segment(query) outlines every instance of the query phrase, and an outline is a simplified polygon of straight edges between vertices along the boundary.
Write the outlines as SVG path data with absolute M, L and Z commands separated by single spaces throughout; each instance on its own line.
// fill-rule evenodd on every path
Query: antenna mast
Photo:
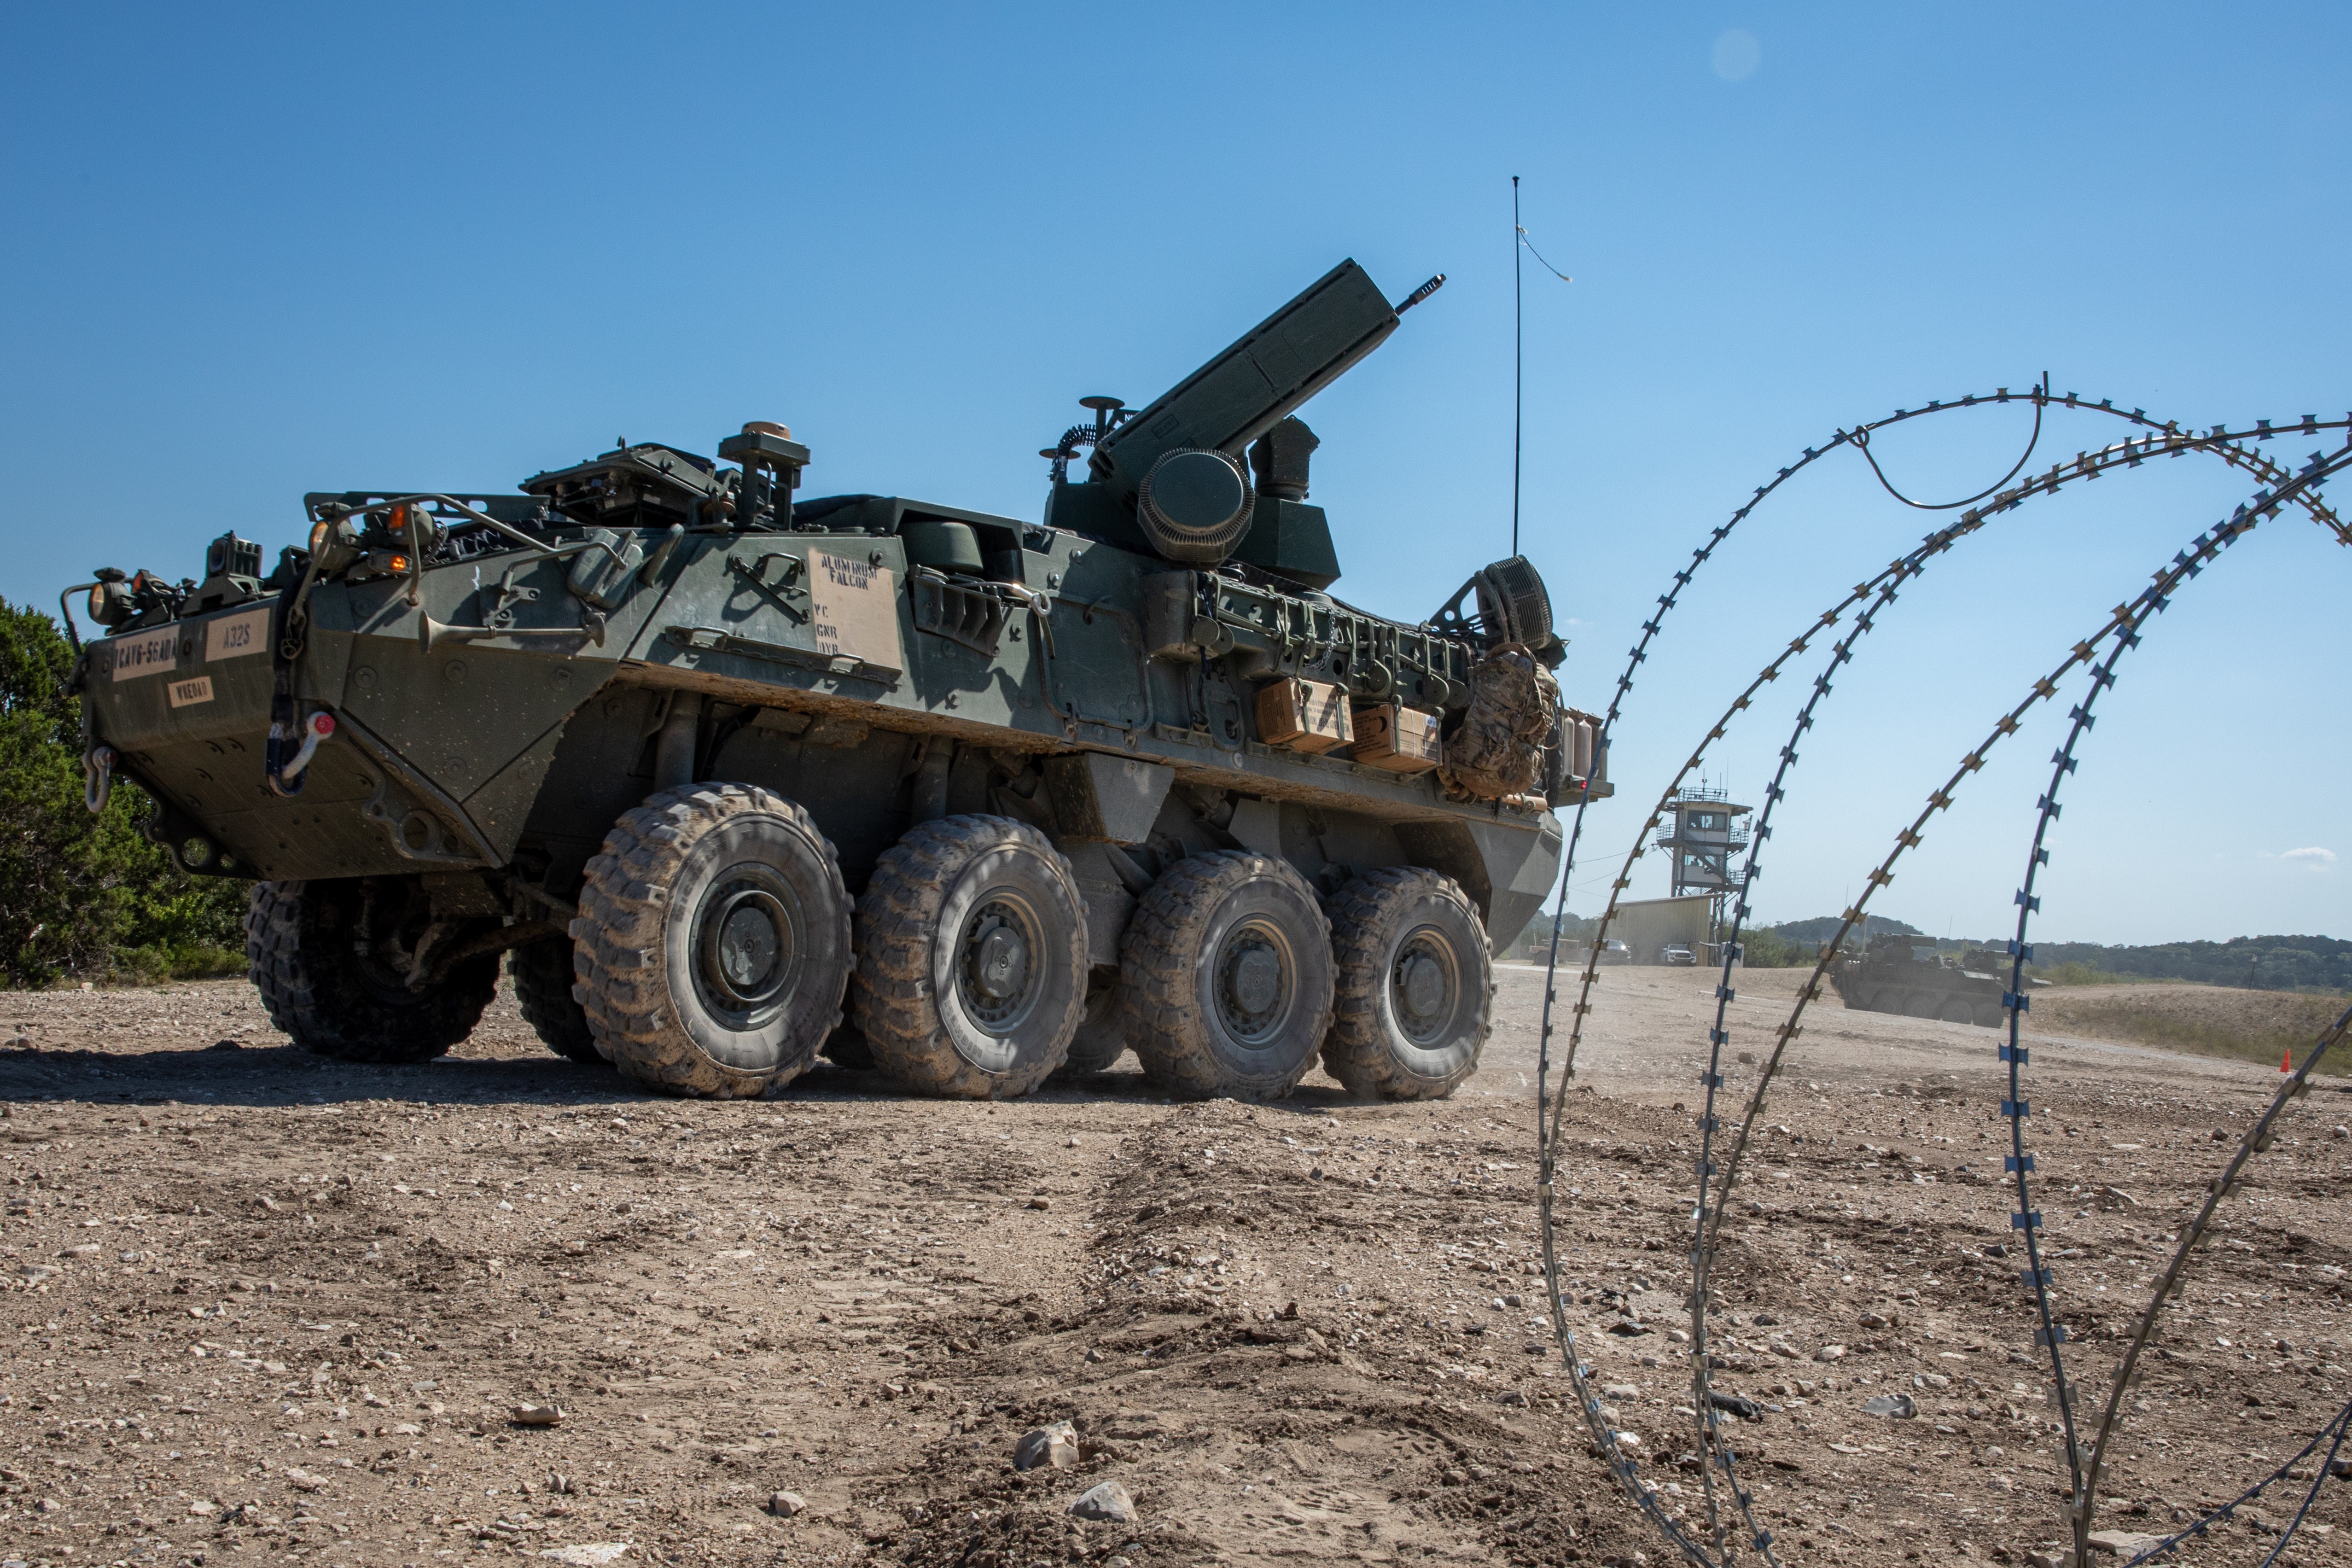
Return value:
M 1511 554 L 1519 555 L 1521 416 L 1523 385 L 1523 336 L 1521 236 L 1519 201 L 1520 176 L 1512 175 L 1514 272 L 1514 430 Z

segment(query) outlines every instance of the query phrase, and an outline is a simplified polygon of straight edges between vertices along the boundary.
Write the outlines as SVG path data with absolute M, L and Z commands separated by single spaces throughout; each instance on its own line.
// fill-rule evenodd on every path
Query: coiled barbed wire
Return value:
M 2263 491 L 2229 522 L 2201 534 L 2155 575 L 2155 584 L 2113 612 L 2102 630 L 2074 646 L 2060 667 L 2036 683 L 2031 694 L 2002 718 L 1983 743 L 1969 754 L 1896 841 L 1823 947 L 1811 973 L 1799 989 L 1787 1022 L 1781 1025 L 1721 1174 L 1724 1179 L 1712 1205 L 1706 1203 L 1702 1173 L 1702 1197 L 1693 1255 L 1693 1348 L 1701 1343 L 1707 1297 L 1706 1280 L 1741 1163 L 1765 1104 L 1765 1095 L 1790 1042 L 1801 1034 L 1803 1012 L 1819 996 L 1825 973 L 1873 896 L 1893 880 L 1895 864 L 1917 845 L 1935 813 L 1948 808 L 1958 787 L 2001 739 L 2016 732 L 2018 721 L 2032 707 L 2055 696 L 2058 682 L 2077 664 L 2091 664 L 2095 689 L 2112 683 L 2115 660 L 2137 643 L 2148 618 L 2163 609 L 2172 593 L 2251 529 L 2273 503 L 2292 497 Z M 2008 1163 L 2019 1181 L 2020 1203 L 2012 1226 L 2023 1231 L 2029 1263 L 2024 1278 L 2037 1290 L 2037 1343 L 2052 1349 L 2054 1379 L 2067 1449 L 2073 1497 L 2085 1497 L 2072 1396 L 2058 1347 L 2064 1337 L 2047 1300 L 2048 1273 L 2040 1256 L 2037 1215 L 2031 1206 L 2027 1177 L 2032 1167 L 2021 1142 Z M 1711 1032 L 1708 1108 L 1702 1123 L 1703 1152 L 1708 1147 L 1713 1097 L 1721 1079 L 1721 1051 L 1729 1036 L 1721 1024 L 1723 998 L 1718 1000 L 1717 1025 Z M 2308 489 L 2352 462 L 2352 445 L 2329 459 L 2315 459 L 2294 483 Z M 2014 1089 L 2001 1109 L 2016 1121 L 2027 1112 Z M 2105 666 L 2095 663 L 2097 646 L 2113 637 L 2116 643 Z M 1707 1369 L 1704 1359 L 1695 1358 L 1695 1384 L 1704 1395 Z M 2015 1073 L 2015 1013 L 2012 1009 L 2010 1066 Z M 2056 758 L 2062 772 L 2072 770 L 2063 747 Z
M 2352 416 L 2342 421 L 2321 421 L 2312 415 L 2281 430 L 2267 421 L 2257 421 L 2255 430 L 2231 433 L 2220 425 L 2203 437 L 2185 434 L 2177 424 L 2157 424 L 2137 408 L 2127 412 L 2115 408 L 2108 399 L 2092 405 L 2070 394 L 2064 401 L 2067 406 L 2091 408 L 2126 419 L 2149 432 L 2144 438 L 2130 438 L 2095 453 L 2078 454 L 2072 465 L 2063 463 L 2015 490 L 2000 490 L 1991 506 L 1968 514 L 1959 526 L 1931 534 L 1922 547 L 1850 595 L 1814 626 L 1816 630 L 1834 625 L 1845 609 L 1877 587 L 1880 601 L 1860 617 L 1855 630 L 1839 644 L 1828 671 L 1819 679 L 1796 730 L 1799 736 L 1811 723 L 1811 711 L 1828 692 L 1828 678 L 1850 655 L 1853 638 L 1864 632 L 1907 576 L 1915 574 L 1925 558 L 1948 548 L 1957 537 L 1979 526 L 1985 518 L 2013 508 L 2035 492 L 2051 494 L 2074 478 L 2095 478 L 2116 466 L 2134 467 L 2159 451 L 2175 457 L 2191 450 L 2206 450 L 2260 475 L 2273 489 L 2257 493 L 2252 505 L 2254 514 L 2275 515 L 2279 506 L 2294 500 L 2342 542 L 2352 542 L 2340 521 L 2312 494 L 2313 485 L 2299 485 L 2288 479 L 2284 470 L 2242 444 L 2249 439 L 2261 440 L 2289 432 L 2306 433 L 2352 426 Z M 1589 1386 L 1588 1370 L 1580 1363 L 1559 1284 L 1559 1258 L 1555 1239 L 1551 1196 L 1559 1116 L 1564 1105 L 1549 1104 L 1550 1014 L 1556 1002 L 1559 923 L 1556 921 L 1547 970 L 1543 1025 L 1538 1042 L 1538 1117 L 1543 1155 L 1538 1173 L 1539 1195 L 1544 1213 L 1543 1243 L 1544 1263 L 1556 1330 L 1563 1347 L 1579 1399 L 1594 1431 L 1597 1445 L 1622 1484 L 1685 1556 L 1705 1563 L 1707 1555 L 1664 1515 L 1622 1452 Z M 1703 1197 L 1693 1217 L 1701 1233 L 1693 1256 L 1695 1279 L 1692 1298 L 1695 1323 L 1692 1350 L 1698 1418 L 1706 1431 L 1709 1454 L 1704 1472 L 1710 1535 L 1717 1549 L 1729 1557 L 1731 1551 L 1721 1522 L 1714 1470 L 1720 1468 L 1749 1527 L 1750 1540 L 1769 1561 L 1769 1534 L 1756 1524 L 1751 1498 L 1738 1480 L 1733 1466 L 1736 1456 L 1722 1440 L 1720 1423 L 1706 1382 L 1706 1361 L 1703 1326 L 1706 1292 L 1703 1268 L 1713 1249 L 1703 1238 L 1713 1233 L 1704 1194 L 1706 1178 L 1713 1173 L 1703 1144 L 1700 1170 Z M 1675 599 L 1713 550 L 1759 502 L 1796 472 L 1838 444 L 1819 451 L 1809 447 L 1798 464 L 1782 469 L 1770 484 L 1764 486 L 1695 552 L 1691 568 L 1675 574 L 1675 586 L 1659 599 L 1660 610 L 1645 626 L 1601 726 L 1602 744 L 1621 710 L 1633 674 Z M 1728 984 L 1729 969 L 1737 954 L 1737 921 L 1747 915 L 1746 900 L 1755 869 L 1755 857 L 1751 856 L 1735 921 L 1734 942 L 1726 948 L 1726 983 L 1718 986 L 1717 1021 L 1709 1037 L 1714 1051 L 1707 1075 L 1708 1104 L 1702 1120 L 1703 1140 L 1714 1131 L 1713 1096 L 1721 1084 L 1720 1050 L 1727 1034 L 1723 1026 L 1724 1009 L 1733 994 Z M 1572 1076 L 1574 1053 L 1593 984 L 1597 983 L 1597 957 L 1602 934 L 1629 880 L 1619 877 L 1593 942 L 1574 1019 L 1566 1076 Z M 1793 656 L 1805 650 L 1813 631 L 1801 636 L 1753 682 L 1709 732 L 1708 741 L 1720 738 L 1732 716 L 1744 708 L 1764 682 L 1777 679 L 1780 668 Z M 1968 398 L 1956 405 L 1934 404 L 1921 412 L 1898 410 L 1895 417 L 1839 435 L 1839 442 L 1859 437 L 1858 445 L 1866 445 L 1868 430 L 1928 413 L 2008 399 L 2005 389 L 1993 399 Z M 1585 801 L 1580 801 L 1563 859 L 1562 879 L 1564 886 L 1573 865 L 1574 849 L 1580 834 Z M 1767 798 L 1767 812 L 1779 796 L 1780 779 L 1796 760 L 1792 744 L 1783 748 L 1782 766 Z M 1626 868 L 1648 847 L 1648 836 L 1663 815 L 1663 800 L 1628 858 Z M 1668 798 L 1704 754 L 1705 742 L 1668 790 Z M 2036 404 L 2038 440 L 2041 406 L 2051 401 L 2044 388 L 2030 395 Z M 1798 1028 L 1792 1018 L 1776 1048 L 1775 1060 Z M 1819 971 L 1798 1003 L 1818 994 Z M 1769 836 L 1769 823 L 1759 822 L 1758 842 Z M 1719 1226 L 1723 1204 L 1715 1205 L 1712 1224 Z M 1723 1194 L 1727 1202 L 1728 1180 Z M 1748 1128 L 1743 1128 L 1741 1147 Z

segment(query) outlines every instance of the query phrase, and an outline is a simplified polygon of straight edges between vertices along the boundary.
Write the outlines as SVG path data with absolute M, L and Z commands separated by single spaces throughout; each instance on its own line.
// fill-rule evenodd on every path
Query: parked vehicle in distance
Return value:
M 1667 966 L 1696 966 L 1698 963 L 1697 953 L 1690 945 L 1677 942 L 1666 944 L 1661 951 L 1661 962 Z

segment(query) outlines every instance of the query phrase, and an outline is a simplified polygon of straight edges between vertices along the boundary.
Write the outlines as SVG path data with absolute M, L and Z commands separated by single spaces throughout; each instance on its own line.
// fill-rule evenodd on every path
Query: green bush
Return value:
M 20 609 L 0 603 L 0 980 L 12 987 L 45 986 L 67 980 L 135 982 L 237 973 L 242 970 L 242 921 L 248 885 L 237 879 L 187 877 L 138 831 L 150 802 L 135 785 L 119 782 L 105 811 L 94 816 L 84 808 L 79 704 L 62 690 L 74 659 L 72 650 L 50 616 L 30 606 Z
M 1819 958 L 1819 945 L 1792 939 L 1780 928 L 1767 926 L 1748 930 L 1741 937 L 1743 966 L 1753 968 L 1811 967 Z

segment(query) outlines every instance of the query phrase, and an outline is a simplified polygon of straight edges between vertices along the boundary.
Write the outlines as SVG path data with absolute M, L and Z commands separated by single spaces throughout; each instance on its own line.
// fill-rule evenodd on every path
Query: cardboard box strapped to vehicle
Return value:
M 1435 767 L 1441 760 L 1441 717 L 1391 703 L 1357 707 L 1352 717 L 1357 738 L 1349 754 L 1358 763 L 1402 773 L 1419 773 Z
M 1349 703 L 1345 689 L 1337 684 L 1313 681 L 1296 677 L 1272 682 L 1258 692 L 1256 701 L 1257 726 L 1262 741 L 1307 752 L 1325 752 L 1355 740 Z

